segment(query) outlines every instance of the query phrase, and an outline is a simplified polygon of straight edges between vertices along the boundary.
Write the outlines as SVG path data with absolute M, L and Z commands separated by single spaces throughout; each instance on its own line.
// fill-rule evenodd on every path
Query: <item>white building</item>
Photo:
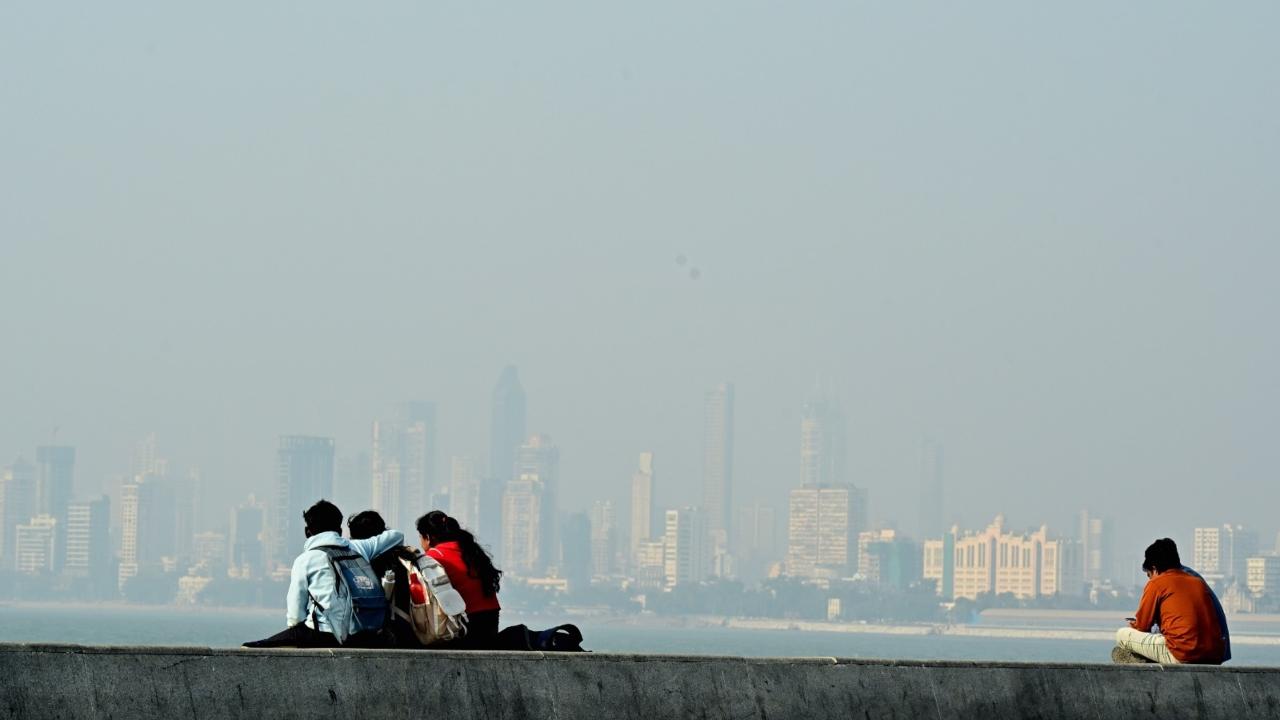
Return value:
M 700 508 L 684 508 L 667 510 L 665 514 L 664 557 L 664 582 L 668 589 L 684 584 L 697 583 L 706 579 L 709 573 L 712 554 L 709 546 L 705 514 Z

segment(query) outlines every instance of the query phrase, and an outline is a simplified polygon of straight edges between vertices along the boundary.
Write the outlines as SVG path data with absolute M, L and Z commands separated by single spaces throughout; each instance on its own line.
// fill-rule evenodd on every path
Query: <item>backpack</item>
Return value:
M 531 630 L 521 623 L 503 629 L 498 635 L 495 649 L 505 650 L 559 652 L 585 652 L 581 645 L 583 637 L 579 628 L 572 624 L 565 624 L 541 631 Z
M 394 616 L 408 623 L 420 643 L 425 647 L 438 646 L 462 637 L 467 632 L 467 618 L 465 602 L 457 590 L 453 588 L 444 568 L 437 560 L 418 549 L 406 547 L 400 561 L 406 571 L 409 585 L 409 608 L 407 612 L 397 606 L 392 609 Z
M 386 623 L 388 604 L 381 584 L 368 561 L 348 547 L 332 545 L 314 548 L 324 552 L 335 575 L 335 598 L 328 609 L 324 607 L 311 595 L 313 627 L 319 628 L 315 618 L 316 610 L 324 614 L 339 644 L 345 644 L 350 636 L 356 633 L 381 630 Z

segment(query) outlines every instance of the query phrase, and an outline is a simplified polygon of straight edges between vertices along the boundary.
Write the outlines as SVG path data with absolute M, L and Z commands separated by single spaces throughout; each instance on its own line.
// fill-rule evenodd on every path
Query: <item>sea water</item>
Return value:
M 681 628 L 658 619 L 641 622 L 593 617 L 567 618 L 583 629 L 586 649 L 603 652 L 791 657 L 809 657 L 1046 662 L 1109 662 L 1110 643 L 1106 640 L 983 637 L 749 629 L 693 625 Z M 0 605 L 0 642 L 35 642 L 116 645 L 192 646 L 226 648 L 271 635 L 284 627 L 284 616 L 279 610 L 126 606 Z M 1233 665 L 1280 666 L 1280 645 L 1233 645 Z M 534 627 L 548 626 L 556 621 L 504 616 L 503 625 L 524 621 Z

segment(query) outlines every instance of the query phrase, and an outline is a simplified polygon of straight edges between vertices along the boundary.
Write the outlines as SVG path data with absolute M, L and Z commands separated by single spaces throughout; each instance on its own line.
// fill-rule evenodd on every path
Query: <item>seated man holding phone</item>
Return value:
M 1116 646 L 1111 653 L 1115 662 L 1154 662 L 1162 664 L 1221 664 L 1230 658 L 1229 635 L 1224 614 L 1216 596 L 1208 585 L 1197 573 L 1183 566 L 1173 539 L 1158 539 L 1146 549 L 1143 566 L 1148 578 L 1137 612 L 1128 626 L 1116 632 Z

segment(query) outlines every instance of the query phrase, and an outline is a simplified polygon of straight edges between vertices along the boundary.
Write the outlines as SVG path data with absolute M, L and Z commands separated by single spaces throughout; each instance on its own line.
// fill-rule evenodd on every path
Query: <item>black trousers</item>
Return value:
M 445 648 L 470 650 L 479 649 L 493 649 L 498 632 L 500 610 L 491 610 L 472 613 L 468 613 L 467 633 L 462 637 L 448 644 Z
M 340 646 L 332 633 L 317 631 L 308 626 L 302 621 L 266 639 L 244 643 L 242 647 L 257 648 L 291 647 L 300 648 L 335 648 Z

